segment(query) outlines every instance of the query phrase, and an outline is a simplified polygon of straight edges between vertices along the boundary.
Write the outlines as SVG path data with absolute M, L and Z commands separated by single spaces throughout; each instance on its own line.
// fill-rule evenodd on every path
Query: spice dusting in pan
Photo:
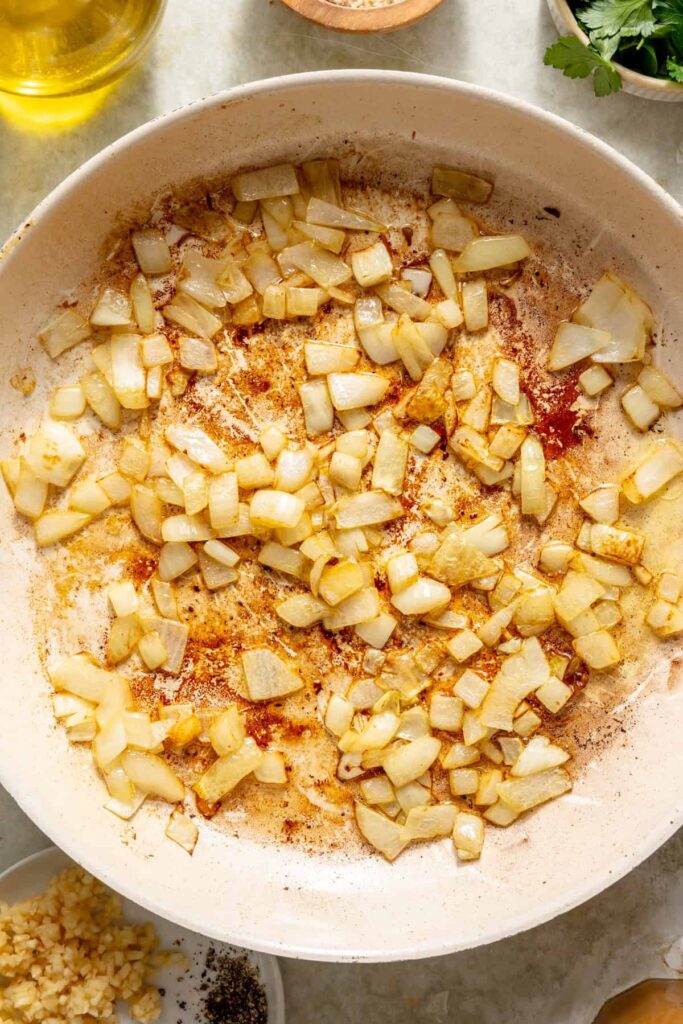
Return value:
M 233 835 L 263 834 L 326 849 L 349 845 L 353 818 L 366 841 L 392 861 L 411 843 L 450 836 L 460 861 L 479 857 L 487 829 L 511 827 L 523 814 L 569 791 L 575 770 L 622 721 L 609 716 L 644 659 L 666 650 L 683 629 L 683 573 L 671 560 L 679 535 L 683 450 L 667 433 L 682 396 L 651 357 L 652 311 L 626 280 L 611 271 L 586 286 L 573 284 L 555 255 L 511 228 L 486 178 L 439 166 L 422 194 L 341 181 L 336 160 L 245 171 L 210 193 L 161 200 L 147 223 L 119 240 L 105 282 L 56 315 L 40 333 L 42 344 L 64 372 L 41 427 L 1 468 L 19 513 L 31 521 L 48 570 L 38 588 L 55 712 L 74 744 L 91 746 L 109 811 L 127 820 L 151 797 L 174 804 L 166 834 L 192 853 L 203 817 Z

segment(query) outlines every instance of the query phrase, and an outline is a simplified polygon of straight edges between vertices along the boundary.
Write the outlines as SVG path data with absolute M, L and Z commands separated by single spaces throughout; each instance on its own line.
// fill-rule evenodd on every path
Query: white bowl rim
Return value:
M 238 101 L 266 92 L 277 92 L 295 87 L 314 88 L 321 82 L 382 84 L 398 86 L 412 84 L 416 87 L 468 94 L 481 98 L 496 106 L 515 110 L 573 138 L 577 144 L 590 150 L 638 183 L 654 202 L 665 208 L 675 221 L 683 221 L 683 210 L 670 194 L 629 159 L 592 134 L 561 117 L 527 102 L 491 89 L 449 78 L 409 72 L 368 69 L 343 69 L 330 71 L 313 71 L 258 80 L 192 101 L 147 122 L 108 145 L 71 173 L 40 202 L 0 249 L 0 269 L 4 255 L 8 257 L 24 231 L 45 212 L 75 190 L 96 169 L 138 140 L 172 123 L 179 123 L 203 110 Z M 676 814 L 664 816 L 660 826 L 645 836 L 640 844 L 613 864 L 607 878 L 603 875 L 595 882 L 587 871 L 584 887 L 577 887 L 567 898 L 539 911 L 539 905 L 517 918 L 511 932 L 489 924 L 474 946 L 486 945 L 545 923 L 571 910 L 609 888 L 660 848 L 683 824 L 682 804 Z M 111 876 L 108 867 L 80 854 L 75 831 L 56 828 L 37 791 L 20 793 L 21 783 L 9 775 L 0 759 L 0 782 L 37 826 L 65 853 L 123 896 L 163 918 L 170 917 L 162 905 Z M 318 961 L 347 962 L 390 962 L 444 955 L 466 948 L 456 940 L 448 943 L 422 944 L 417 950 L 385 953 L 377 949 L 357 951 L 299 946 L 290 952 L 269 941 L 250 942 L 237 933 L 229 941 L 264 953 Z M 191 930 L 197 930 L 184 914 L 172 913 L 170 920 Z
M 661 94 L 679 95 L 683 98 L 683 83 L 678 83 L 668 79 L 661 79 L 635 71 L 613 60 L 614 65 L 625 84 L 641 95 L 648 92 L 655 94 L 655 98 L 661 98 Z M 588 44 L 589 40 L 586 34 L 582 29 L 569 5 L 568 0 L 547 0 L 551 13 L 555 12 L 564 22 L 568 30 L 584 44 Z

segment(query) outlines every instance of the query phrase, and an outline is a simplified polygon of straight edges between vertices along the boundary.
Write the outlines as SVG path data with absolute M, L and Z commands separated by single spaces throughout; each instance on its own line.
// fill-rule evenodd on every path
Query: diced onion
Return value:
M 452 198 L 481 203 L 487 202 L 493 190 L 493 184 L 485 179 L 467 172 L 453 168 L 440 166 L 434 166 L 432 174 L 432 192 L 437 195 L 446 196 Z
M 480 272 L 517 262 L 531 255 L 531 250 L 523 237 L 514 235 L 507 236 L 484 236 L 471 240 L 455 261 L 454 270 L 459 273 L 474 272 Z
M 277 655 L 264 647 L 242 652 L 241 661 L 249 699 L 253 701 L 262 701 L 279 699 L 303 688 L 303 682 L 298 674 L 294 671 Z
M 607 331 L 599 330 L 579 324 L 568 322 L 564 322 L 559 325 L 549 354 L 548 369 L 552 371 L 558 371 L 584 359 L 605 348 L 611 342 L 611 334 Z
M 149 228 L 131 232 L 131 240 L 138 264 L 143 274 L 154 275 L 167 273 L 173 268 L 168 244 L 162 232 L 156 229 Z
M 54 359 L 88 337 L 90 333 L 89 325 L 75 309 L 66 309 L 61 312 L 39 331 L 39 338 L 47 353 Z

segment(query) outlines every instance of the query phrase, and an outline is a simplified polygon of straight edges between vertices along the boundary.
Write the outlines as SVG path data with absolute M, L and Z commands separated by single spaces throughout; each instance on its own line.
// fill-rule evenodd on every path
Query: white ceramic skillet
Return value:
M 683 822 L 683 760 L 679 753 L 683 721 L 683 693 L 665 666 L 639 679 L 635 694 L 600 727 L 602 738 L 580 772 L 574 792 L 507 830 L 490 835 L 481 862 L 457 866 L 447 842 L 411 849 L 392 866 L 375 856 L 307 853 L 298 847 L 228 837 L 207 825 L 192 858 L 162 835 L 167 809 L 145 807 L 129 826 L 102 810 L 102 789 L 87 758 L 70 748 L 53 723 L 27 596 L 30 574 L 41 571 L 32 544 L 15 524 L 10 501 L 0 494 L 3 543 L 0 547 L 0 779 L 36 823 L 66 852 L 114 888 L 151 911 L 194 930 L 258 950 L 317 959 L 394 960 L 440 954 L 496 940 L 549 919 L 602 890 L 654 851 Z M 527 235 L 559 252 L 590 281 L 606 265 L 621 271 L 651 304 L 665 328 L 657 350 L 677 359 L 671 340 L 683 332 L 683 217 L 674 202 L 639 170 L 598 141 L 556 117 L 491 92 L 442 79 L 396 73 L 357 71 L 296 76 L 253 84 L 195 104 L 146 125 L 111 146 L 70 177 L 43 202 L 7 246 L 0 264 L 0 343 L 5 373 L 0 411 L 3 450 L 8 452 L 20 429 L 32 430 L 44 407 L 52 370 L 35 337 L 56 301 L 98 267 L 104 241 L 124 216 L 147 209 L 158 192 L 204 176 L 226 175 L 241 166 L 338 153 L 361 174 L 378 172 L 388 184 L 423 184 L 435 160 L 494 174 L 498 199 L 523 209 Z M 15 369 L 34 363 L 41 383 L 30 400 L 22 399 L 6 382 Z

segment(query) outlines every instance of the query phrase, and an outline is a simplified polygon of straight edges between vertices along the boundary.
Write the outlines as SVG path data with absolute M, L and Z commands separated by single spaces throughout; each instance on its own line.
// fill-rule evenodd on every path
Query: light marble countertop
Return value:
M 102 147 L 145 121 L 186 102 L 250 80 L 306 70 L 340 68 L 387 68 L 443 75 L 501 90 L 561 115 L 608 141 L 683 202 L 683 104 L 655 103 L 624 94 L 596 101 L 588 83 L 568 80 L 542 64 L 542 52 L 556 34 L 543 0 L 446 0 L 435 13 L 417 25 L 386 36 L 348 37 L 311 26 L 275 0 L 171 0 L 160 33 L 144 63 L 113 91 L 89 120 L 68 131 L 42 130 L 3 117 L 0 103 L 0 239 L 5 238 L 51 188 Z M 282 961 L 290 1024 L 443 1024 L 456 1018 L 459 1024 L 589 1024 L 602 998 L 642 977 L 660 974 L 661 951 L 683 931 L 683 831 L 636 871 L 588 904 L 526 934 L 478 950 L 410 964 L 376 965 L 337 965 Z M 0 791 L 0 870 L 49 843 L 4 792 Z

